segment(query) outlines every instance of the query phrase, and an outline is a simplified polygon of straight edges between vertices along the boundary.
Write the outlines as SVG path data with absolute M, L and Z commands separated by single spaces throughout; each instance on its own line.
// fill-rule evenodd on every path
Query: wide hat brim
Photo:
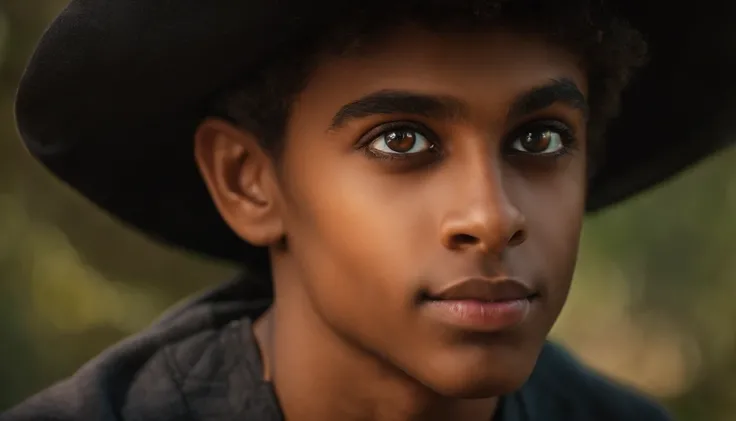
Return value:
M 62 180 L 126 223 L 163 242 L 217 258 L 254 266 L 264 265 L 264 253 L 236 237 L 219 216 L 198 173 L 193 156 L 193 132 L 205 113 L 204 104 L 219 90 L 247 74 L 274 53 L 287 52 L 290 41 L 338 9 L 317 7 L 316 2 L 253 0 L 181 0 L 173 8 L 171 2 L 157 0 L 98 1 L 72 0 L 44 34 L 20 83 L 16 104 L 17 124 L 28 150 Z M 736 32 L 730 29 L 736 15 L 736 3 L 723 0 L 703 0 L 696 9 L 647 0 L 626 0 L 615 4 L 623 17 L 645 34 L 650 48 L 650 62 L 624 93 L 621 115 L 608 131 L 604 163 L 589 185 L 588 212 L 592 212 L 621 201 L 656 184 L 733 142 L 728 135 L 736 124 Z

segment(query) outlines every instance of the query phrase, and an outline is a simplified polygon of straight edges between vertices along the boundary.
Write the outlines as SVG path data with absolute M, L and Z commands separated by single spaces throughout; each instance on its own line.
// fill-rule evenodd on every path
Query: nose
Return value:
M 441 231 L 442 243 L 448 249 L 456 251 L 476 250 L 481 253 L 500 255 L 509 248 L 517 246 L 525 242 L 527 235 L 526 221 L 521 211 L 512 203 L 503 187 L 500 174 L 487 174 L 481 177 L 472 178 L 456 191 L 456 200 L 452 209 L 445 217 L 442 222 Z

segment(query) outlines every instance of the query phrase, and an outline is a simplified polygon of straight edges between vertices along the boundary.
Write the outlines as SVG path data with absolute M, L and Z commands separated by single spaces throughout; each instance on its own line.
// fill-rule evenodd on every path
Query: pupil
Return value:
M 404 131 L 394 131 L 386 134 L 386 143 L 389 148 L 394 151 L 402 153 L 411 150 L 414 145 L 415 145 L 416 141 L 414 134 L 412 132 Z
M 536 153 L 540 153 L 545 151 L 549 146 L 551 142 L 552 138 L 552 132 L 548 131 L 544 131 L 542 132 L 531 132 L 526 135 L 523 139 L 522 143 L 525 149 L 531 152 Z

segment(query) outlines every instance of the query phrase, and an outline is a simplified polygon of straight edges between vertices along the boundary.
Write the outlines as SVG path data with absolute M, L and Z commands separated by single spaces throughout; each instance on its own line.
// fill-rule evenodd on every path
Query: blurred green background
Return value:
M 736 148 L 702 164 L 652 192 L 588 220 L 585 230 L 580 265 L 570 300 L 553 334 L 595 368 L 657 397 L 682 420 L 736 421 L 736 303 Z M 4 0 L 0 5 L 0 356 L 0 411 L 74 371 L 78 366 L 114 342 L 145 327 L 167 307 L 186 296 L 231 276 L 233 269 L 154 245 L 110 219 L 63 186 L 32 161 L 20 144 L 12 120 L 12 98 L 23 67 L 42 30 L 65 3 L 60 0 Z

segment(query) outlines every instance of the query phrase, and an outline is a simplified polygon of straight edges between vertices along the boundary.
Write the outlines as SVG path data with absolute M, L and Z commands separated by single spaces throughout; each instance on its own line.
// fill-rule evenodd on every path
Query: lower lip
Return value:
M 529 299 L 519 299 L 506 301 L 488 302 L 473 300 L 439 300 L 426 302 L 426 308 L 430 314 L 443 322 L 467 329 L 492 332 L 510 329 L 520 325 L 529 315 L 532 303 Z

